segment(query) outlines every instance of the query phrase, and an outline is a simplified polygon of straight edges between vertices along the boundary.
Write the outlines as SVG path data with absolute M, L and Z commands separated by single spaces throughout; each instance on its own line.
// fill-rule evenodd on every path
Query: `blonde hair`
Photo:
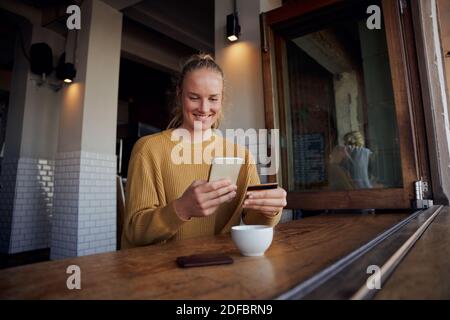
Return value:
M 343 140 L 344 140 L 344 144 L 347 145 L 355 147 L 364 147 L 365 143 L 364 138 L 360 132 L 358 131 L 353 131 L 344 135 Z
M 180 127 L 183 122 L 183 107 L 181 101 L 181 94 L 183 82 L 185 78 L 188 73 L 193 71 L 205 68 L 216 72 L 220 74 L 223 80 L 223 89 L 224 87 L 224 77 L 223 72 L 219 65 L 215 61 L 213 57 L 209 54 L 199 53 L 200 54 L 195 54 L 189 57 L 182 67 L 180 75 L 176 83 L 176 85 L 173 102 L 174 107 L 172 112 L 174 116 L 167 126 L 167 129 L 176 128 Z M 223 117 L 222 107 L 221 110 L 216 121 L 212 124 L 212 129 L 217 129 Z M 224 95 L 222 91 L 222 104 Z

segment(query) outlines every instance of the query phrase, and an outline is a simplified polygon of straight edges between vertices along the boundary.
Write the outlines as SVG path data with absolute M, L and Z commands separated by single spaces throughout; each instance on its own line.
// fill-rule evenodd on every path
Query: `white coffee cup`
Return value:
M 263 256 L 266 250 L 270 247 L 273 237 L 273 227 L 268 226 L 264 225 L 241 225 L 239 226 L 233 226 L 231 230 L 231 235 L 233 241 L 240 251 L 242 255 L 247 256 Z

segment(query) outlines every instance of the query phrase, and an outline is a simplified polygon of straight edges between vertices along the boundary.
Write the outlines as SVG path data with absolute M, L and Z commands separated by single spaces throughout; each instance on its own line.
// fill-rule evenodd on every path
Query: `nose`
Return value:
M 203 113 L 208 113 L 210 108 L 209 106 L 209 102 L 208 99 L 202 99 L 199 107 L 199 111 Z

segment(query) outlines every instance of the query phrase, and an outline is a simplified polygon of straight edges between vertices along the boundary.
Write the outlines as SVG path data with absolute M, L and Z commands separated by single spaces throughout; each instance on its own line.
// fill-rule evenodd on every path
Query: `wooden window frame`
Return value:
M 269 181 L 281 180 L 281 184 L 288 192 L 288 208 L 310 210 L 337 209 L 353 209 L 372 208 L 376 209 L 399 208 L 411 208 L 414 197 L 414 182 L 421 179 L 426 181 L 430 179 L 424 116 L 418 71 L 418 66 L 411 15 L 408 7 L 403 7 L 407 0 L 381 0 L 391 73 L 399 138 L 400 155 L 403 181 L 403 187 L 399 188 L 379 189 L 366 189 L 342 191 L 309 191 L 305 192 L 291 191 L 287 185 L 288 168 L 287 150 L 282 140 L 286 141 L 286 120 L 283 81 L 279 81 L 278 77 L 283 76 L 282 68 L 283 62 L 275 58 L 282 56 L 284 40 L 275 30 L 281 23 L 352 0 L 303 0 L 290 2 L 283 6 L 261 15 L 263 84 L 264 88 L 265 116 L 266 129 L 280 128 L 281 146 L 281 169 L 277 176 L 269 176 Z

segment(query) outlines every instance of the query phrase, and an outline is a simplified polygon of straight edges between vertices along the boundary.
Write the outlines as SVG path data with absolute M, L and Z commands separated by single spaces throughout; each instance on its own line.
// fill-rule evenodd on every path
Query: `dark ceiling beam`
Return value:
M 209 52 L 214 52 L 214 44 L 209 43 L 208 41 L 196 35 L 195 32 L 191 32 L 172 21 L 169 21 L 164 17 L 152 12 L 135 7 L 131 7 L 123 11 L 124 15 L 127 17 L 169 37 L 194 49 Z
M 35 24 L 39 25 L 41 22 L 41 11 L 35 7 L 31 6 L 19 1 L 0 1 L 0 8 L 18 15 L 26 19 L 33 24 Z
M 135 5 L 142 1 L 143 0 L 103 0 L 103 2 L 104 2 L 110 6 L 120 11 Z
M 67 7 L 66 5 L 59 5 L 57 6 L 42 8 L 42 26 L 46 27 L 47 26 L 48 26 L 54 22 L 65 20 L 67 18 L 68 14 L 66 13 Z
M 61 28 L 61 26 L 65 26 L 65 21 L 69 15 L 66 12 L 68 4 L 61 1 L 55 5 L 50 5 L 54 2 L 47 1 L 47 5 L 41 5 L 42 15 L 42 26 L 52 28 L 58 28 L 58 30 L 53 30 L 59 32 Z M 137 4 L 143 0 L 103 0 L 103 2 L 116 9 L 120 11 L 129 7 Z

